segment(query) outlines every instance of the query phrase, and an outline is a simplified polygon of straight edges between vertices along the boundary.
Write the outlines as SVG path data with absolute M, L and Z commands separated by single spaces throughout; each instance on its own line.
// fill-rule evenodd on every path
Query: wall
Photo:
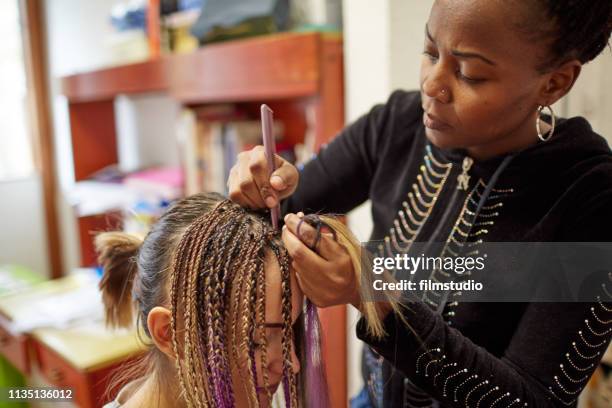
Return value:
M 0 181 L 0 214 L 2 218 L 0 236 L 0 264 L 17 264 L 25 266 L 48 277 L 49 271 L 46 242 L 46 231 L 42 205 L 42 190 L 40 177 L 35 176 L 7 181 Z
M 610 114 L 612 110 L 612 78 L 610 74 L 612 71 L 612 51 L 608 48 L 596 60 L 583 66 L 581 74 L 569 95 L 567 96 L 562 113 L 564 117 L 581 116 L 586 117 L 590 122 L 594 130 L 606 138 L 611 146 L 612 144 L 612 120 L 610 120 Z
M 18 0 L 0 1 L 0 35 L 3 39 L 0 53 L 0 151 L 0 264 L 17 264 L 25 266 L 45 276 L 49 273 L 47 248 L 45 244 L 46 232 L 43 212 L 41 180 L 34 167 L 32 149 L 27 118 L 26 98 L 27 84 L 23 55 Z

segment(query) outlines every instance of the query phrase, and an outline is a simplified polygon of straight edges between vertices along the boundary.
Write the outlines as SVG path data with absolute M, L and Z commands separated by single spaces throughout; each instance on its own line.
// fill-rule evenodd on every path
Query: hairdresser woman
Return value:
M 612 156 L 604 138 L 594 133 L 585 118 L 556 119 L 550 107 L 570 91 L 584 65 L 605 50 L 611 33 L 611 0 L 436 0 L 428 19 L 421 67 L 420 92 L 394 92 L 385 105 L 379 105 L 345 129 L 300 172 L 279 158 L 277 171 L 268 177 L 261 147 L 241 155 L 228 180 L 231 198 L 244 206 L 261 208 L 282 202 L 286 226 L 282 236 L 293 260 L 304 293 L 320 306 L 351 303 L 359 308 L 355 274 L 342 250 L 327 234 L 314 246 L 312 229 L 304 222 L 298 238 L 299 211 L 345 213 L 370 198 L 374 228 L 371 239 L 381 241 L 380 255 L 402 251 L 414 242 L 446 242 L 457 252 L 477 248 L 483 242 L 522 241 L 612 241 Z M 612 304 L 605 294 L 594 303 L 462 303 L 461 293 L 439 299 L 433 294 L 411 302 L 403 316 L 411 327 L 407 328 L 393 312 L 386 312 L 385 329 L 389 335 L 381 341 L 368 336 L 361 322 L 357 327 L 358 336 L 368 344 L 363 362 L 368 406 L 403 407 L 424 406 L 523 407 L 573 406 L 611 339 L 612 327 Z

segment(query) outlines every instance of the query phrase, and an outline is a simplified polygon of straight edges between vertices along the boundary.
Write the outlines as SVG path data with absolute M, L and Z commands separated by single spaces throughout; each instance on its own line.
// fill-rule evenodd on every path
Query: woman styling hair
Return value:
M 146 337 L 152 341 L 148 357 L 130 373 L 139 377 L 124 388 L 111 407 L 226 407 L 269 406 L 276 389 L 282 384 L 287 407 L 327 407 L 327 391 L 321 362 L 316 309 L 309 302 L 302 314 L 303 298 L 290 267 L 290 259 L 280 240 L 280 234 L 272 230 L 267 217 L 246 210 L 216 194 L 198 194 L 177 202 L 161 217 L 144 240 L 119 232 L 102 233 L 95 238 L 104 274 L 100 284 L 108 324 L 127 328 L 132 324 L 134 312 Z M 328 217 L 310 217 L 312 225 L 326 225 L 337 238 L 337 243 L 352 253 L 346 259 L 359 269 L 358 244 L 342 224 Z M 372 308 L 372 336 L 382 336 L 382 323 Z
M 606 141 L 594 132 L 585 118 L 556 119 L 551 107 L 568 93 L 585 65 L 606 49 L 612 26 L 612 2 L 608 0 L 435 0 L 426 24 L 419 92 L 395 91 L 385 105 L 378 105 L 343 131 L 300 171 L 278 158 L 276 171 L 268 178 L 261 147 L 241 155 L 229 178 L 230 198 L 250 208 L 272 207 L 282 199 L 286 226 L 282 238 L 292 258 L 298 282 L 305 295 L 320 306 L 350 303 L 362 308 L 362 298 L 352 285 L 354 270 L 338 262 L 341 253 L 331 249 L 325 236 L 314 249 L 305 228 L 298 234 L 299 217 L 291 212 L 329 211 L 342 214 L 371 199 L 373 224 L 372 241 L 380 241 L 379 256 L 409 253 L 416 243 L 426 243 L 427 256 L 444 257 L 477 253 L 487 242 L 612 242 L 612 156 Z M 466 294 L 427 291 L 400 314 L 390 311 L 382 323 L 389 336 L 377 341 L 357 326 L 358 336 L 367 343 L 364 359 L 365 406 L 389 407 L 436 406 L 516 407 L 573 406 L 609 343 L 612 331 L 612 281 L 601 286 L 601 297 L 587 304 L 554 302 L 479 303 L 462 301 Z M 506 278 L 507 290 L 537 281 L 537 274 L 522 282 L 510 269 L 492 267 L 471 277 L 480 281 L 492 277 Z M 443 275 L 426 272 L 422 279 L 443 279 Z M 404 317 L 412 330 L 407 330 L 397 317 Z M 496 264 L 504 266 L 503 256 Z

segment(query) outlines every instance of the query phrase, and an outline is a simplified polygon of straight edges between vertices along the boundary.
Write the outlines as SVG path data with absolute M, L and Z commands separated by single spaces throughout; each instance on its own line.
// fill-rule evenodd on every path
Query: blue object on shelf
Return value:
M 138 5 L 121 3 L 116 5 L 112 8 L 110 18 L 112 26 L 119 31 L 126 31 L 136 29 L 146 30 L 146 2 L 140 2 L 143 3 Z
M 215 29 L 222 28 L 230 28 L 236 26 L 249 19 L 268 16 L 272 18 L 278 30 L 282 31 L 287 29 L 289 25 L 289 0 L 249 0 L 248 2 L 243 0 L 206 0 L 202 7 L 202 11 L 198 19 L 191 28 L 191 33 L 202 41 L 211 32 Z
M 206 0 L 179 0 L 178 3 L 178 7 L 179 11 L 192 10 L 200 10 L 204 8 L 206 3 Z

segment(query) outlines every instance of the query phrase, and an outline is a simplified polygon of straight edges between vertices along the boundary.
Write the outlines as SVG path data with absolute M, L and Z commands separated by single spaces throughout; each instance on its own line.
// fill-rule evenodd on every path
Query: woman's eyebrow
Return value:
M 454 56 L 460 58 L 475 58 L 480 59 L 486 63 L 493 66 L 496 66 L 497 64 L 489 59 L 479 54 L 471 52 L 462 52 L 454 50 L 450 53 Z
M 480 59 L 486 63 L 493 66 L 497 65 L 496 63 L 480 54 L 472 52 L 463 52 L 455 50 L 452 50 L 451 53 L 454 56 L 460 58 L 476 58 Z M 427 24 L 425 26 L 425 32 L 428 39 L 435 45 L 435 41 L 429 30 Z
M 429 29 L 427 24 L 425 24 L 425 33 L 427 37 L 431 42 L 435 44 L 435 41 L 430 33 Z

